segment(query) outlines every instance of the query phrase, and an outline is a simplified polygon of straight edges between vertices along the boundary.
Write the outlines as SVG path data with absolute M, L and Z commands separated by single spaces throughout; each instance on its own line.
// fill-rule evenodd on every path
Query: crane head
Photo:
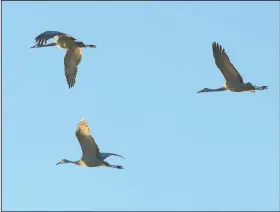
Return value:
M 62 160 L 58 163 L 56 165 L 68 163 L 70 163 L 72 162 L 66 159 L 64 159 Z
M 210 89 L 206 88 L 203 89 L 197 92 L 198 93 L 207 92 L 212 91 Z

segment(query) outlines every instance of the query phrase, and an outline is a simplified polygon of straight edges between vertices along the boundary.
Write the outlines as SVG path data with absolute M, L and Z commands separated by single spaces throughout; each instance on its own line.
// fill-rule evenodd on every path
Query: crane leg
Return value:
M 255 90 L 266 90 L 268 87 L 269 86 L 254 86 Z
M 104 165 L 107 167 L 121 169 L 123 169 L 123 167 L 119 165 L 112 165 L 107 162 L 104 161 Z

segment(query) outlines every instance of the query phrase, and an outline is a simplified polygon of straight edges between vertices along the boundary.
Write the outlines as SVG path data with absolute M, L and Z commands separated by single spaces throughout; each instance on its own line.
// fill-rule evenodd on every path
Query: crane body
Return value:
M 216 65 L 220 70 L 224 77 L 226 81 L 222 87 L 215 89 L 205 88 L 197 92 L 197 93 L 208 92 L 229 91 L 234 92 L 243 92 L 247 91 L 254 92 L 257 90 L 263 90 L 267 89 L 268 86 L 256 86 L 249 82 L 245 83 L 244 84 L 243 79 L 237 70 L 231 62 L 228 56 L 222 46 L 215 42 L 213 42 L 212 46 L 213 54 L 215 61 Z
M 61 160 L 57 165 L 61 164 L 70 163 L 81 166 L 88 167 L 96 167 L 103 166 L 120 169 L 123 169 L 123 167 L 119 165 L 112 165 L 105 161 L 106 158 L 110 156 L 117 156 L 123 158 L 125 158 L 123 156 L 113 153 L 103 153 L 99 152 L 99 149 L 94 139 L 90 134 L 90 131 L 87 123 L 85 119 L 83 118 L 79 123 L 77 128 L 76 131 L 76 136 L 80 144 L 82 151 L 83 154 L 81 159 L 77 161 L 72 161 L 65 159 Z
M 35 38 L 36 44 L 29 48 L 35 48 L 50 47 L 55 46 L 61 49 L 66 49 L 66 54 L 64 58 L 64 67 L 66 80 L 68 85 L 69 89 L 73 87 L 75 85 L 76 81 L 76 77 L 78 69 L 78 65 L 80 64 L 82 57 L 82 48 L 86 48 L 87 47 L 92 48 L 96 48 L 96 45 L 87 45 L 80 41 L 78 41 L 73 37 L 67 34 L 55 31 L 47 31 L 43 33 L 42 33 Z M 55 37 L 55 41 L 51 43 L 47 44 L 48 40 Z

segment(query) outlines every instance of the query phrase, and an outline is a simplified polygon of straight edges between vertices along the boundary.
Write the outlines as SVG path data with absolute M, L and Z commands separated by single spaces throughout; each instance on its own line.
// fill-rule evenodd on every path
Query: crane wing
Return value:
M 80 144 L 83 154 L 83 159 L 88 158 L 94 156 L 98 156 L 99 154 L 99 149 L 94 139 L 90 134 L 90 130 L 87 123 L 85 119 L 83 118 L 79 123 L 77 128 L 76 131 L 76 136 Z
M 68 86 L 69 86 L 69 88 L 73 87 L 76 81 L 75 81 L 78 69 L 78 66 L 81 61 L 82 57 L 82 48 L 76 48 L 72 49 L 68 49 L 66 50 L 66 54 L 64 58 L 64 64 L 65 74 Z
M 69 38 L 69 39 L 76 40 L 76 39 L 69 35 L 68 35 L 65 33 L 60 32 L 56 31 L 46 31 L 42 33 L 35 38 L 36 43 L 39 44 L 46 44 L 48 40 L 55 37 L 56 36 L 65 36 Z
M 228 56 L 222 46 L 215 42 L 212 45 L 213 55 L 215 59 L 215 62 L 217 66 L 220 70 L 228 83 L 229 82 L 243 83 L 243 80 L 241 76 L 237 70 L 231 62 Z

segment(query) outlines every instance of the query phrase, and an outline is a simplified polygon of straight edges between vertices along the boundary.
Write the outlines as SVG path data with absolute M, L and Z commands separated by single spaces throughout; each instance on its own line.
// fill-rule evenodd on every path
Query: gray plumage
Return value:
M 64 159 L 58 163 L 57 164 L 57 165 L 66 163 L 70 163 L 82 166 L 89 167 L 94 167 L 103 166 L 120 169 L 123 169 L 123 167 L 119 165 L 111 165 L 107 162 L 104 160 L 108 157 L 114 155 L 112 156 L 117 156 L 123 158 L 125 158 L 123 156 L 113 153 L 101 153 L 93 137 L 91 136 L 89 127 L 85 119 L 83 118 L 79 123 L 77 128 L 76 131 L 76 136 L 78 140 L 82 150 L 82 158 L 78 161 L 72 161 L 65 159 Z
M 234 92 L 241 92 L 248 91 L 255 92 L 255 90 L 263 90 L 267 89 L 267 86 L 256 86 L 251 84 L 250 82 L 246 83 L 243 82 L 243 79 L 237 70 L 231 62 L 228 56 L 222 46 L 215 42 L 212 45 L 213 54 L 215 61 L 216 66 L 217 66 L 223 75 L 226 81 L 224 85 L 220 88 L 216 89 L 205 88 L 198 92 L 196 93 L 207 92 L 224 91 L 226 90 Z
M 42 33 L 35 38 L 35 40 L 36 44 L 30 48 L 36 48 L 47 47 L 56 46 L 59 48 L 66 49 L 66 53 L 64 59 L 64 68 L 66 80 L 68 85 L 69 89 L 73 87 L 75 85 L 76 81 L 76 77 L 78 69 L 78 65 L 79 65 L 82 59 L 82 48 L 88 47 L 92 48 L 96 48 L 96 46 L 94 45 L 87 45 L 80 41 L 78 41 L 73 37 L 72 36 L 65 33 L 54 31 L 47 31 L 43 33 Z M 54 38 L 55 36 L 56 38 L 55 42 L 48 44 L 46 44 L 49 39 Z

